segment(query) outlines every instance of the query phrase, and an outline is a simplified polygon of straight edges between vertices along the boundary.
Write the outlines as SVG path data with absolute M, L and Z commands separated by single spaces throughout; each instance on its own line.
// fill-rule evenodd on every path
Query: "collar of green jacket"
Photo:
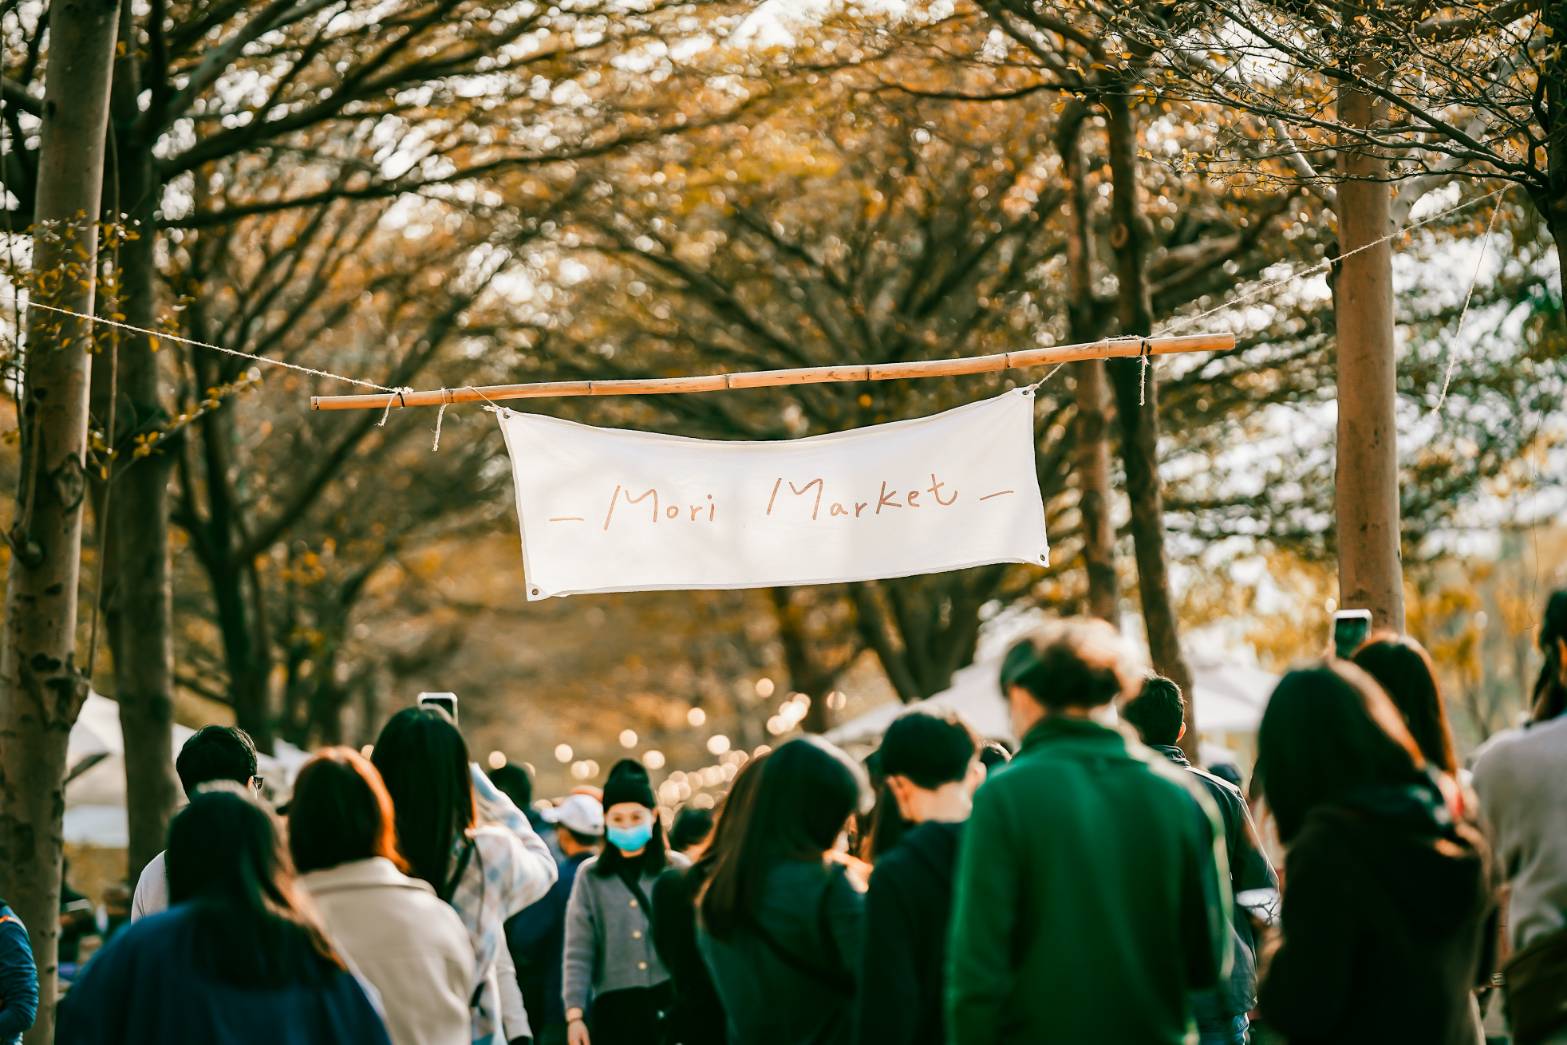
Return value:
M 1024 737 L 1020 746 L 1019 756 L 1045 745 L 1069 745 L 1106 753 L 1127 753 L 1127 739 L 1119 730 L 1088 718 L 1074 717 L 1047 713 L 1045 717 L 1035 724 Z

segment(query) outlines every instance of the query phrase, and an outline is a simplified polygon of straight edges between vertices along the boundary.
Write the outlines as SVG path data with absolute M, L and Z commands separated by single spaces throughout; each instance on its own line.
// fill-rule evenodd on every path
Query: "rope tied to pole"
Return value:
M 443 402 L 440 406 L 437 415 L 432 446 L 432 452 L 439 452 L 444 416 L 450 402 Z
M 1149 338 L 1142 336 L 1138 336 L 1139 348 L 1139 406 L 1146 405 L 1146 398 L 1147 382 L 1151 365 Z
M 406 407 L 406 394 L 414 393 L 415 389 L 410 386 L 400 386 L 390 391 L 382 417 L 376 427 L 384 427 L 388 421 L 391 408 L 394 404 L 393 395 L 397 406 Z M 443 409 L 446 404 L 442 402 Z

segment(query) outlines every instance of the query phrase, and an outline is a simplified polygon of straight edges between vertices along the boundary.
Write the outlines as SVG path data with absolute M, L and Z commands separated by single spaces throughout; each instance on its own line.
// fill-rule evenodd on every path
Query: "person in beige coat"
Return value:
M 351 748 L 326 748 L 299 772 L 289 810 L 289 845 L 301 884 L 316 908 L 329 935 L 356 971 L 379 991 L 393 1045 L 470 1045 L 469 995 L 474 973 L 474 954 L 460 917 L 423 881 L 403 874 L 396 851 L 391 800 L 374 766 Z

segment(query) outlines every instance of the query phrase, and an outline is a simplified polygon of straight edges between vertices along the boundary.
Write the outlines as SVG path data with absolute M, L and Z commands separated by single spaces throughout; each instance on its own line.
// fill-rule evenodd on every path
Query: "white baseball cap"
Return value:
M 603 835 L 605 828 L 603 807 L 599 800 L 587 794 L 572 793 L 557 806 L 542 813 L 544 821 L 565 827 L 577 834 L 596 837 Z

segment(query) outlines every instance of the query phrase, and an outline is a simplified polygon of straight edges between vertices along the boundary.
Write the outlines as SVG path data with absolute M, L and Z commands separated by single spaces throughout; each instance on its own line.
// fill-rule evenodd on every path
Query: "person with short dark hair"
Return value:
M 846 871 L 846 832 L 851 816 L 867 804 L 870 792 L 861 767 L 840 750 L 817 736 L 792 739 L 767 754 L 736 843 L 720 854 L 699 896 L 697 940 L 726 1014 L 729 1041 L 751 1045 L 783 1045 L 801 1042 L 836 1045 L 853 1041 L 855 997 L 863 943 L 863 886 Z
M 1109 706 L 1131 688 L 1126 655 L 1115 629 L 1101 621 L 1065 621 L 1046 626 L 1013 646 L 1004 659 L 1000 681 L 1021 746 L 1013 761 L 979 788 L 960 849 L 947 980 L 947 1032 L 952 1042 L 1127 1042 L 1180 1045 L 1194 1029 L 1190 993 L 1220 984 L 1228 970 L 1230 914 L 1216 811 L 1197 785 L 1105 721 Z
M 1567 802 L 1562 793 L 1567 778 L 1567 588 L 1550 595 L 1537 639 L 1542 664 L 1533 689 L 1530 724 L 1492 737 L 1474 757 L 1473 784 L 1500 865 L 1509 884 L 1507 922 L 1513 955 L 1504 971 L 1510 1025 L 1517 1041 L 1567 1045 L 1567 1015 L 1558 1002 L 1567 995 Z
M 514 974 L 508 973 L 511 990 L 502 987 L 500 966 L 511 966 L 504 938 L 504 921 L 545 895 L 558 874 L 553 856 L 522 813 L 469 758 L 466 742 L 445 709 L 423 705 L 401 709 L 389 719 L 376 740 L 371 758 L 394 804 L 398 850 L 412 875 L 428 883 L 456 912 L 466 928 L 475 959 L 475 982 L 470 993 L 471 1037 L 475 1043 L 532 1036 L 529 1028 L 520 1025 L 512 1032 L 501 1007 L 507 994 L 521 1001 Z M 525 1025 L 526 1013 L 516 1011 L 511 1018 Z
M 352 974 L 298 889 L 275 817 L 247 788 L 233 782 L 214 782 L 199 789 L 171 824 L 167 857 L 171 909 L 131 924 L 89 962 L 60 1005 L 57 1045 L 104 1045 L 127 1042 L 155 1042 L 170 1045 L 389 1045 L 384 1020 L 364 985 Z
M 566 911 L 576 877 L 583 863 L 598 852 L 604 833 L 603 805 L 594 794 L 575 792 L 542 816 L 545 821 L 554 825 L 555 841 L 562 855 L 558 862 L 558 877 L 545 896 L 506 922 L 507 941 L 537 1045 L 565 1045 L 567 1031 L 562 993 Z
M 176 760 L 175 768 L 187 798 L 192 798 L 202 786 L 215 782 L 230 782 L 259 791 L 262 783 L 258 770 L 258 756 L 254 742 L 246 731 L 238 727 L 208 725 L 198 730 L 186 740 Z M 130 916 L 132 921 L 165 910 L 170 905 L 164 853 L 160 852 L 142 869 L 133 894 Z
M 1258 732 L 1258 775 L 1286 853 L 1278 948 L 1263 961 L 1258 1008 L 1267 1027 L 1292 1045 L 1409 1042 L 1470 1045 L 1477 1039 L 1470 992 L 1489 975 L 1489 951 L 1495 924 L 1488 851 L 1478 831 L 1452 816 L 1399 712 L 1374 680 L 1349 662 L 1337 660 L 1284 675 L 1267 704 Z
M 381 995 L 393 1045 L 466 1045 L 470 1039 L 469 995 L 474 981 L 474 955 L 461 919 L 424 881 L 402 874 L 403 860 L 396 850 L 394 810 L 379 774 L 367 759 L 348 747 L 332 747 L 320 752 L 298 772 L 288 810 L 289 846 L 303 891 L 311 898 L 335 944 Z
M 1257 939 L 1249 913 L 1234 903 L 1237 896 L 1252 889 L 1277 890 L 1278 879 L 1261 846 L 1246 800 L 1238 787 L 1191 764 L 1178 744 L 1186 732 L 1184 699 L 1178 684 L 1166 677 L 1155 675 L 1146 678 L 1137 694 L 1121 708 L 1121 717 L 1134 728 L 1144 743 L 1190 774 L 1205 790 L 1220 812 L 1229 873 L 1229 896 L 1232 906 L 1232 944 L 1234 960 L 1226 989 L 1199 992 L 1193 999 L 1201 1045 L 1246 1045 L 1250 1013 L 1255 1004 Z
M 669 833 L 669 843 L 672 851 L 680 853 L 693 861 L 699 858 L 713 831 L 715 820 L 713 810 L 686 805 L 677 813 Z
M 16 1045 L 24 1032 L 31 1028 L 35 1019 L 39 1000 L 37 969 L 26 928 L 10 907 L 0 899 L 0 1045 Z
M 898 840 L 887 848 L 878 817 L 874 866 L 865 901 L 865 934 L 857 1006 L 857 1037 L 861 1043 L 918 1043 L 936 1045 L 945 1042 L 942 1006 L 954 870 L 963 827 L 971 808 L 973 793 L 985 777 L 974 733 L 957 716 L 910 712 L 893 721 L 883 736 L 878 758 L 886 801 L 884 813 L 896 815 L 904 828 Z
M 534 791 L 532 774 L 526 766 L 509 762 L 489 772 L 490 781 L 520 809 L 538 834 L 549 844 L 553 835 L 547 822 L 533 805 L 533 795 Z M 558 863 L 560 854 L 552 849 L 552 854 L 556 856 Z
M 563 997 L 570 1045 L 615 1045 L 652 1041 L 672 1002 L 669 974 L 652 943 L 649 893 L 658 876 L 669 866 L 684 868 L 690 864 L 682 855 L 669 852 L 647 771 L 639 762 L 625 758 L 611 768 L 602 791 L 606 844 L 600 854 L 585 861 L 575 877 L 567 907 L 563 969 Z

